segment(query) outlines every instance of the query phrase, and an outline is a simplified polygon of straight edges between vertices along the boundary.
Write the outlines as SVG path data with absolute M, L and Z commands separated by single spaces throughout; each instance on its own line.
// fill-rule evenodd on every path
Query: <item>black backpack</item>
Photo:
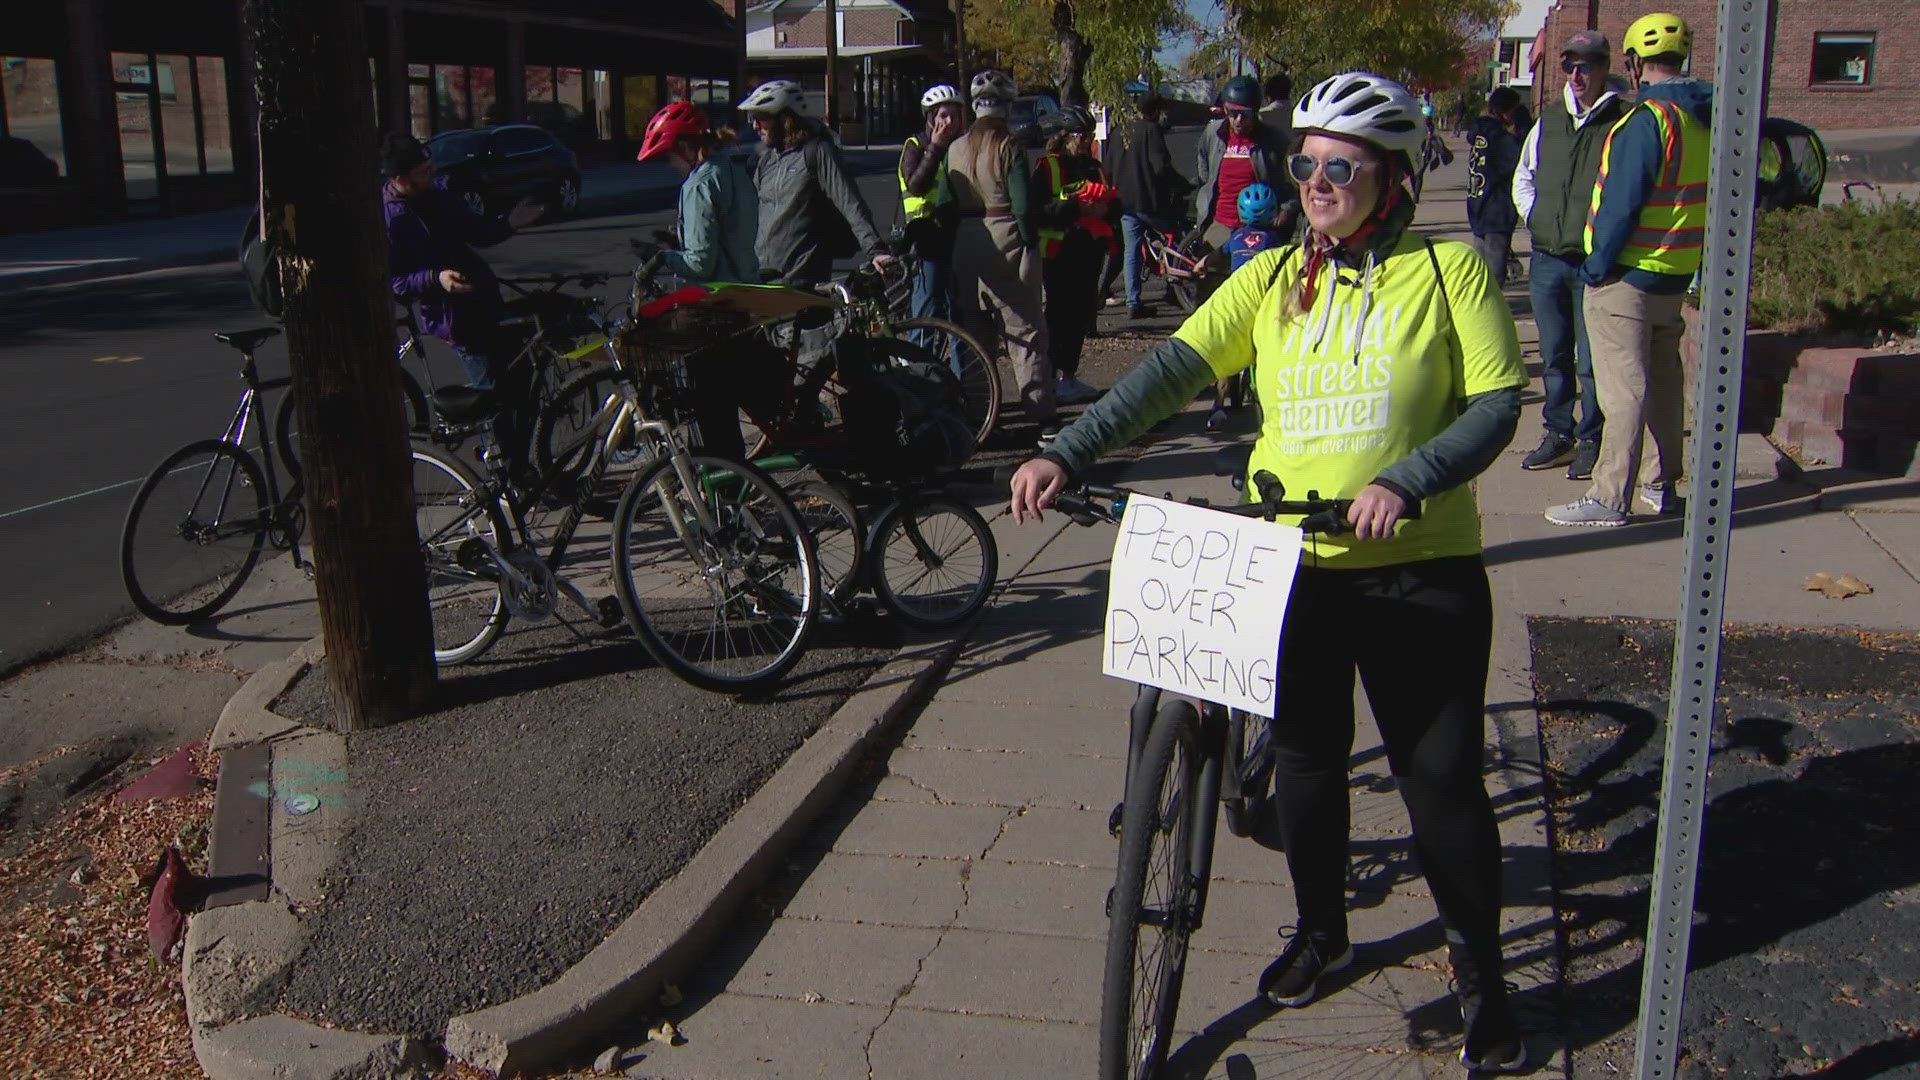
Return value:
M 239 263 L 255 306 L 264 314 L 277 321 L 284 319 L 284 300 L 277 277 L 273 272 L 274 253 L 261 236 L 261 214 L 257 207 L 248 220 L 239 244 Z
M 863 472 L 883 476 L 920 476 L 956 468 L 967 461 L 975 449 L 974 432 L 966 414 L 964 391 L 949 367 L 918 346 L 901 340 L 842 338 L 835 346 L 839 376 L 846 389 L 841 405 L 852 465 Z

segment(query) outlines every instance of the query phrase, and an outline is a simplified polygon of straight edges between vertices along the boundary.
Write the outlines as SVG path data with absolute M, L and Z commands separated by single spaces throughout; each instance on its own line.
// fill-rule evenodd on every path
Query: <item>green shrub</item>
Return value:
M 1750 326 L 1793 333 L 1857 335 L 1868 340 L 1881 333 L 1911 334 L 1920 326 L 1920 203 L 1896 201 L 1871 208 L 1860 202 L 1766 213 L 1758 218 L 1753 261 Z

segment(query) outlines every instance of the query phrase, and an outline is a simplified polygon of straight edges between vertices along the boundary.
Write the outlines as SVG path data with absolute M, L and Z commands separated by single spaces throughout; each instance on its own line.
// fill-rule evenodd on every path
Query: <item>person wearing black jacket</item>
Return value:
M 1502 86 L 1490 93 L 1487 113 L 1471 122 L 1467 131 L 1468 159 L 1467 215 L 1475 242 L 1492 273 L 1496 286 L 1507 284 L 1512 238 L 1519 219 L 1512 193 L 1513 174 L 1520 158 L 1522 131 L 1515 131 L 1514 118 L 1520 107 L 1520 96 L 1512 87 Z
M 1137 116 L 1127 125 L 1115 146 L 1111 172 L 1119 192 L 1123 240 L 1121 266 L 1125 279 L 1125 297 L 1131 318 L 1142 318 L 1148 313 L 1141 296 L 1140 246 L 1150 228 L 1170 229 L 1179 221 L 1193 185 L 1175 166 L 1165 138 L 1165 104 L 1159 96 L 1150 94 L 1139 100 Z

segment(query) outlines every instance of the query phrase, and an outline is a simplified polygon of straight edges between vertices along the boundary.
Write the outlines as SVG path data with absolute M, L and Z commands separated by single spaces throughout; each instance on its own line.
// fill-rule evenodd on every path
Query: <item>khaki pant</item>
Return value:
M 1054 375 L 1048 353 L 1044 313 L 1041 259 L 1023 243 L 1014 218 L 997 216 L 961 218 L 956 229 L 952 262 L 953 300 L 958 320 L 977 335 L 989 356 L 1006 355 L 1020 384 L 1020 400 L 1029 420 L 1050 422 L 1054 415 Z
M 1584 309 L 1599 405 L 1604 417 L 1599 456 L 1587 496 L 1617 512 L 1631 513 L 1635 484 L 1670 485 L 1681 477 L 1685 416 L 1684 382 L 1679 352 L 1684 329 L 1681 312 L 1684 295 L 1652 295 L 1622 281 L 1586 290 Z

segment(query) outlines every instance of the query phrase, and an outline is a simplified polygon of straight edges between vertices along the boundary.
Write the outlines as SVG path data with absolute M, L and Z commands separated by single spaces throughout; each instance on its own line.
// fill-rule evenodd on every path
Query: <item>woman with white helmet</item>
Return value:
M 1007 117 L 1017 90 L 1010 75 L 989 69 L 975 76 L 970 87 L 976 122 L 948 151 L 948 177 L 956 219 L 953 255 L 953 288 L 957 314 L 973 329 L 990 357 L 1004 354 L 1015 368 L 1027 417 L 1047 428 L 1054 416 L 1054 383 L 1045 330 L 1041 273 L 1029 196 L 1029 173 L 1025 151 L 1008 129 Z
M 941 83 L 929 88 L 920 100 L 927 127 L 905 138 L 898 169 L 903 214 L 906 220 L 906 240 L 920 259 L 912 290 L 912 315 L 916 318 L 951 318 L 951 305 L 949 281 L 953 239 L 953 220 L 950 188 L 947 182 L 947 151 L 965 131 L 965 105 L 956 87 Z
M 833 260 L 863 253 L 877 263 L 887 262 L 886 247 L 862 198 L 846 174 L 838 146 L 820 124 L 804 115 L 804 91 L 792 80 L 774 80 L 758 86 L 739 105 L 764 144 L 754 174 L 759 197 L 759 238 L 756 252 L 763 273 L 776 274 L 784 284 L 808 289 L 828 279 Z
M 1514 434 L 1526 379 L 1512 316 L 1478 253 L 1463 243 L 1426 241 L 1408 229 L 1415 208 L 1409 187 L 1427 127 L 1416 99 L 1391 79 L 1356 71 L 1311 88 L 1293 110 L 1294 148 L 1287 162 L 1308 226 L 1302 243 L 1262 254 L 1230 277 L 1180 329 L 1013 477 L 1011 503 L 1017 520 L 1039 515 L 1071 476 L 1189 404 L 1206 384 L 1253 366 L 1264 421 L 1248 471 L 1271 471 L 1292 492 L 1351 499 L 1350 534 L 1311 534 L 1289 596 L 1278 671 L 1280 711 L 1272 725 L 1278 817 L 1299 910 L 1286 947 L 1261 976 L 1261 993 L 1274 1004 L 1298 1008 L 1313 1000 L 1325 976 L 1353 962 L 1345 906 L 1349 832 L 1348 771 L 1354 733 L 1353 678 L 1359 674 L 1413 828 L 1413 846 L 1447 931 L 1454 986 L 1468 1028 L 1461 1059 L 1473 1070 L 1523 1069 L 1526 1054 L 1507 1000 L 1500 947 L 1501 855 L 1495 820 L 1481 775 L 1492 610 L 1471 480 L 1494 460 Z

